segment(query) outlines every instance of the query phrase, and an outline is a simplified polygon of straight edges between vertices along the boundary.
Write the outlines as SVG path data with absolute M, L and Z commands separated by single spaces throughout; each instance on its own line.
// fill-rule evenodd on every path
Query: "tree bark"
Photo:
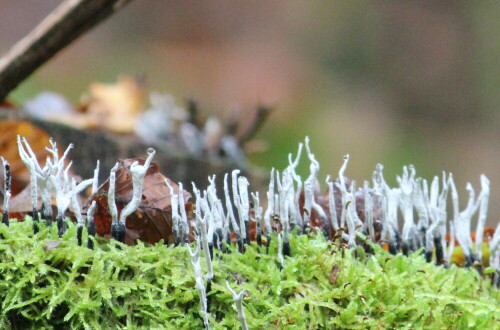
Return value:
M 133 0 L 65 0 L 32 31 L 25 37 L 15 44 L 0 60 L 0 104 L 7 95 L 42 65 L 62 49 L 90 29 L 126 5 Z

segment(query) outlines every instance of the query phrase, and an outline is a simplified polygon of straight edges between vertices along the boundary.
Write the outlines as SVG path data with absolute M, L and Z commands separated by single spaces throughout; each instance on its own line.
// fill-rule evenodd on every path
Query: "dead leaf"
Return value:
M 114 132 L 121 133 L 126 133 L 133 132 L 138 117 L 145 108 L 145 92 L 139 83 L 138 80 L 130 77 L 121 77 L 116 84 L 109 84 L 95 83 L 91 85 L 89 89 L 90 95 L 90 102 L 86 108 L 88 116 L 99 121 L 103 127 Z
M 173 182 L 160 173 L 157 164 L 151 163 L 144 178 L 142 197 L 142 201 L 137 210 L 126 219 L 126 231 L 125 244 L 132 245 L 138 240 L 154 244 L 162 239 L 168 243 L 173 243 L 174 239 L 172 231 L 172 220 L 170 191 L 165 182 L 165 178 L 173 188 L 175 193 L 179 193 L 179 187 Z M 144 160 L 140 159 L 128 159 L 119 161 L 119 166 L 116 172 L 115 197 L 118 214 L 132 200 L 133 188 L 129 167 L 134 161 L 138 161 L 140 165 L 144 164 Z M 88 208 L 94 199 L 97 205 L 94 219 L 97 234 L 109 238 L 111 231 L 111 218 L 109 211 L 107 199 L 107 195 L 109 187 L 109 178 L 99 189 L 97 193 L 89 198 L 86 204 Z M 192 205 L 188 200 L 191 196 L 188 191 L 184 191 L 185 207 L 189 215 L 192 211 Z
M 329 275 L 329 282 L 332 286 L 336 286 L 337 285 L 338 273 L 340 272 L 341 268 L 336 264 L 335 263 L 332 267 L 332 269 Z
M 29 184 L 30 176 L 29 172 L 25 165 L 22 161 L 19 156 L 17 141 L 17 135 L 21 135 L 27 139 L 32 149 L 36 155 L 39 163 L 44 163 L 49 153 L 45 148 L 49 143 L 49 136 L 46 132 L 27 121 L 9 120 L 2 120 L 0 123 L 0 154 L 9 161 L 11 167 L 12 183 L 12 195 L 18 194 Z M 0 165 L 0 187 L 3 187 L 3 166 Z

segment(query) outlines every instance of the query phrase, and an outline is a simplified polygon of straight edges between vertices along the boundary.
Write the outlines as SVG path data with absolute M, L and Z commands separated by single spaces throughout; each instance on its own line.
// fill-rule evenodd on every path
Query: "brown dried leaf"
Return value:
M 170 191 L 165 182 L 165 178 L 173 188 L 175 193 L 179 193 L 179 187 L 173 182 L 160 173 L 157 164 L 151 163 L 144 178 L 142 197 L 142 201 L 137 210 L 126 219 L 126 231 L 125 244 L 132 245 L 138 240 L 154 244 L 162 239 L 166 242 L 173 243 L 174 239 L 172 232 L 172 221 Z M 118 213 L 129 203 L 132 198 L 133 190 L 132 177 L 129 168 L 134 161 L 138 161 L 140 165 L 144 164 L 144 160 L 140 159 L 127 159 L 119 161 L 119 166 L 116 172 L 116 193 L 115 197 Z M 90 198 L 87 202 L 87 206 L 91 204 L 94 199 L 96 202 L 96 211 L 94 218 L 97 233 L 102 236 L 110 238 L 111 229 L 111 218 L 109 211 L 107 200 L 107 195 L 109 187 L 109 178 L 99 189 L 97 193 Z M 188 191 L 184 191 L 185 207 L 189 215 L 192 210 L 192 204 L 188 200 L 191 196 Z
M 336 286 L 337 285 L 338 273 L 340 272 L 341 268 L 336 264 L 335 263 L 332 267 L 332 269 L 329 275 L 329 282 L 332 286 Z
M 27 121 L 11 120 L 2 120 L 0 123 L 0 154 L 8 160 L 11 166 L 12 184 L 12 196 L 20 193 L 29 183 L 30 177 L 29 172 L 19 156 L 17 141 L 17 135 L 21 135 L 27 139 L 39 162 L 44 162 L 49 153 L 45 148 L 49 143 L 49 136 L 46 132 Z M 0 163 L 0 187 L 3 187 L 3 167 Z
M 140 113 L 144 110 L 145 98 L 145 93 L 138 80 L 130 77 L 121 77 L 116 84 L 109 84 L 95 83 L 90 86 L 90 102 L 86 110 L 89 117 L 98 118 L 103 127 L 114 132 L 123 133 L 133 132 L 136 121 Z

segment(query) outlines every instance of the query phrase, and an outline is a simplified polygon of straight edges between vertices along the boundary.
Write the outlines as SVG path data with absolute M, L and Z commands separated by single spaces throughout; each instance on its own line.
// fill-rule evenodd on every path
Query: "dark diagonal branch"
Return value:
M 81 35 L 132 1 L 133 0 L 65 0 L 32 31 L 12 47 L 0 60 L 0 103 L 17 86 L 54 55 Z
M 272 111 L 272 107 L 262 105 L 258 107 L 255 118 L 251 124 L 238 138 L 238 142 L 242 145 L 252 139 L 255 135 L 261 128 L 266 121 Z

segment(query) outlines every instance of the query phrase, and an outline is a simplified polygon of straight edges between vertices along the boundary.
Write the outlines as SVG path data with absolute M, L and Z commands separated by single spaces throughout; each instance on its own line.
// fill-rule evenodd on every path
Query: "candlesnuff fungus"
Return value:
M 117 162 L 110 171 L 109 186 L 107 198 L 109 213 L 111 217 L 111 237 L 116 240 L 123 242 L 125 235 L 125 226 L 118 221 L 118 212 L 115 201 L 115 194 L 116 172 L 119 164 Z
M 196 248 L 195 252 L 192 251 L 190 246 L 187 243 L 188 250 L 191 257 L 191 262 L 193 266 L 194 270 L 196 286 L 198 290 L 200 299 L 200 312 L 202 316 L 205 327 L 209 328 L 208 312 L 207 308 L 207 304 L 206 291 L 203 278 L 201 266 L 199 258 L 200 254 L 200 247 L 199 236 L 196 236 Z
M 330 181 L 330 175 L 328 175 L 326 179 L 326 182 L 328 186 L 328 204 L 329 208 L 331 225 L 334 231 L 337 232 L 339 229 L 339 224 L 337 216 L 337 211 L 335 203 L 334 188 L 334 183 Z
M 133 191 L 132 198 L 128 204 L 123 208 L 118 221 L 118 212 L 115 201 L 115 193 L 116 171 L 120 163 L 116 163 L 112 169 L 110 175 L 110 181 L 108 195 L 108 205 L 112 219 L 111 230 L 111 236 L 116 240 L 123 243 L 125 240 L 126 226 L 126 218 L 138 208 L 141 202 L 144 179 L 146 173 L 156 152 L 152 147 L 147 150 L 148 156 L 144 164 L 140 166 L 136 160 L 130 166 L 130 172 L 132 176 Z
M 4 195 L 3 208 L 2 223 L 8 226 L 9 226 L 9 202 L 11 195 L 11 180 L 10 165 L 8 161 L 3 157 L 1 157 L 4 168 Z
M 411 239 L 413 235 L 415 230 L 414 226 L 413 212 L 414 202 L 415 170 L 413 166 L 410 166 L 410 175 L 408 172 L 408 167 L 404 166 L 403 169 L 403 177 L 397 176 L 397 180 L 399 184 L 400 205 L 403 212 L 403 221 L 404 219 L 403 227 L 401 247 L 405 255 L 408 255 L 410 249 L 412 252 L 416 248 L 412 244 Z
M 172 216 L 172 232 L 174 236 L 174 240 L 176 245 L 180 244 L 182 235 L 181 231 L 180 230 L 180 221 L 181 221 L 179 213 L 179 196 L 174 192 L 173 188 L 170 184 L 166 178 L 165 180 L 165 184 L 169 187 L 170 191 L 171 214 Z
M 284 262 L 283 251 L 283 244 L 282 233 L 278 233 L 277 235 L 278 247 L 277 255 L 281 266 L 283 266 Z
M 345 236 L 347 239 L 349 247 L 356 247 L 355 237 L 356 238 L 357 227 L 361 224 L 361 222 L 358 217 L 355 209 L 354 188 L 354 182 L 351 183 L 350 191 L 348 191 L 346 184 L 344 175 L 349 159 L 349 154 L 344 157 L 344 162 L 339 172 L 339 182 L 336 187 L 341 191 L 342 195 L 342 209 L 341 224 L 342 228 L 347 223 L 348 232 Z
M 240 228 L 234 214 L 233 207 L 230 197 L 228 185 L 228 174 L 226 173 L 224 177 L 224 192 L 227 217 L 229 219 L 232 229 L 236 236 L 236 240 L 240 251 L 243 251 L 244 248 L 240 232 Z
M 431 189 L 428 196 L 426 188 L 424 192 L 424 200 L 427 206 L 431 223 L 425 234 L 426 250 L 426 257 L 429 262 L 432 260 L 432 254 L 434 246 L 436 245 L 436 252 L 437 262 L 440 263 L 442 258 L 439 258 L 438 255 L 443 255 L 442 248 L 442 236 L 445 229 L 447 217 L 446 208 L 446 203 L 451 173 L 447 180 L 445 173 L 443 173 L 442 182 L 442 190 L 440 194 L 439 189 L 439 177 L 435 176 L 431 184 Z M 427 183 L 424 179 L 424 187 L 427 187 Z
M 99 172 L 100 162 L 101 161 L 97 160 L 96 169 L 95 167 L 93 181 L 92 186 L 92 190 L 91 194 L 93 195 L 94 194 L 98 191 L 98 184 Z
M 306 211 L 304 219 L 304 223 L 307 224 L 310 215 L 312 210 L 316 211 L 320 219 L 323 224 L 323 230 L 326 236 L 329 236 L 330 232 L 330 227 L 324 210 L 316 201 L 314 192 L 314 188 L 316 184 L 318 184 L 317 176 L 320 170 L 320 166 L 313 153 L 311 152 L 309 144 L 309 137 L 305 137 L 305 145 L 307 154 L 310 161 L 310 174 L 304 183 L 304 194 L 305 198 L 304 207 Z M 300 152 L 300 146 L 299 148 L 299 154 Z
M 288 153 L 289 167 L 288 165 L 289 172 L 298 186 L 294 192 L 294 185 L 292 185 L 289 194 L 294 196 L 289 196 L 291 204 L 292 215 L 291 216 L 291 223 L 298 228 L 299 231 L 302 231 L 304 227 L 303 219 L 301 215 L 300 204 L 299 202 L 303 186 L 301 177 L 296 173 L 296 169 L 299 163 L 300 158 L 302 153 L 303 144 L 299 143 L 297 154 L 295 160 L 292 161 L 292 153 Z
M 481 192 L 476 199 L 472 185 L 468 184 L 469 202 L 461 213 L 458 206 L 458 193 L 451 175 L 443 174 L 440 188 L 440 177 L 435 177 L 429 187 L 425 179 L 417 178 L 413 166 L 403 167 L 403 174 L 398 179 L 399 187 L 390 189 L 383 176 L 383 165 L 377 165 L 372 177 L 372 188 L 367 180 L 357 192 L 354 181 L 350 182 L 344 175 L 350 158 L 346 155 L 337 180 L 332 181 L 327 177 L 328 191 L 325 196 L 320 196 L 318 176 L 320 166 L 310 148 L 309 139 L 305 139 L 305 148 L 310 164 L 310 172 L 304 183 L 296 171 L 304 144 L 300 144 L 295 160 L 289 155 L 289 164 L 281 173 L 272 168 L 267 194 L 267 207 L 263 216 L 259 193 L 250 193 L 248 180 L 235 169 L 231 174 L 232 182 L 229 188 L 228 173 L 224 177 L 224 195 L 222 199 L 218 198 L 214 175 L 209 178 L 209 186 L 201 193 L 194 185 L 196 209 L 196 227 L 206 258 L 209 283 L 213 276 L 211 257 L 214 248 L 224 248 L 220 241 L 230 242 L 235 237 L 241 253 L 245 251 L 244 244 L 254 237 L 261 243 L 263 234 L 267 238 L 265 243 L 269 249 L 272 231 L 277 230 L 279 241 L 278 247 L 280 263 L 287 262 L 283 257 L 291 254 L 288 243 L 290 231 L 297 227 L 299 234 L 305 229 L 319 229 L 331 238 L 338 236 L 351 247 L 355 247 L 359 241 L 360 233 L 374 241 L 389 243 L 389 251 L 394 254 L 398 253 L 401 245 L 404 254 L 424 246 L 427 260 L 431 261 L 435 253 L 437 263 L 450 263 L 454 249 L 455 236 L 464 250 L 467 266 L 480 260 L 489 195 L 489 180 L 481 175 Z M 64 167 L 64 162 L 72 145 L 68 147 L 60 159 L 54 141 L 48 150 L 53 156 L 48 158 L 43 169 L 39 166 L 35 155 L 26 140 L 18 137 L 19 152 L 32 177 L 32 201 L 35 208 L 37 201 L 37 182 L 42 192 L 44 207 L 52 189 L 56 192 L 59 234 L 63 235 L 64 213 L 72 200 L 79 227 L 84 225 L 76 197 L 89 184 L 97 198 L 107 195 L 112 237 L 123 242 L 127 217 L 136 211 L 150 186 L 156 187 L 163 195 L 144 197 L 154 208 L 159 200 L 167 200 L 162 196 L 169 196 L 168 203 L 162 210 L 171 210 L 171 223 L 163 224 L 157 228 L 167 228 L 167 233 L 151 243 L 169 236 L 168 231 L 172 232 L 176 243 L 189 242 L 191 215 L 186 212 L 186 196 L 181 182 L 176 194 L 173 183 L 157 172 L 157 166 L 151 163 L 155 151 L 149 148 L 147 158 L 141 166 L 138 159 L 120 162 L 111 170 L 107 194 L 97 190 L 98 164 L 93 178 L 78 184 L 69 178 L 68 172 L 72 162 Z M 132 197 L 119 213 L 115 197 L 118 171 L 120 171 L 120 186 L 132 184 Z M 475 247 L 478 257 L 473 254 L 473 244 L 470 236 L 472 216 L 479 210 L 479 217 Z M 446 210 L 449 189 L 451 193 L 454 213 L 453 221 L 448 221 Z M 144 180 L 150 166 L 152 174 L 158 175 L 149 181 L 148 187 L 143 190 Z M 91 237 L 95 227 L 89 210 L 89 232 Z M 402 236 L 399 228 L 398 213 L 399 208 L 403 215 Z M 451 235 L 451 243 L 446 247 L 445 236 L 447 227 Z M 497 265 L 495 251 L 492 251 L 491 265 Z M 96 207 L 96 217 L 102 216 L 98 200 Z M 418 223 L 412 214 L 416 211 Z M 80 243 L 81 228 L 77 236 Z M 139 216 L 148 210 L 141 209 Z M 162 183 L 158 187 L 158 177 Z M 118 202 L 123 203 L 123 195 Z
M 476 252 L 478 260 L 482 260 L 482 247 L 484 231 L 485 224 L 487 217 L 487 213 L 489 198 L 490 188 L 489 190 L 490 183 L 485 175 L 481 175 L 481 192 L 478 198 L 479 206 L 479 215 L 476 232 Z
M 294 172 L 299 160 L 299 156 L 293 161 L 289 155 L 289 165 L 281 173 L 273 169 L 270 176 L 266 213 L 262 215 L 262 205 L 266 204 L 266 200 L 260 200 L 259 193 L 250 193 L 248 180 L 237 172 L 233 172 L 230 196 L 227 174 L 224 178 L 224 190 L 222 198 L 217 197 L 216 176 L 209 177 L 207 190 L 199 191 L 193 183 L 193 187 L 196 207 L 193 220 L 190 210 L 191 205 L 186 206 L 188 193 L 183 191 L 182 184 L 176 185 L 157 172 L 157 164 L 150 163 L 153 152 L 148 152 L 148 159 L 140 166 L 142 160 L 136 159 L 120 162 L 110 171 L 110 180 L 97 191 L 98 168 L 94 173 L 94 179 L 85 181 L 84 185 L 77 185 L 75 180 L 68 175 L 69 165 L 64 168 L 64 163 L 53 153 L 55 159 L 49 158 L 44 168 L 39 168 L 38 164 L 32 164 L 32 157 L 26 146 L 19 140 L 25 154 L 23 155 L 33 168 L 39 182 L 47 182 L 46 187 L 53 189 L 63 197 L 58 200 L 58 218 L 67 209 L 65 198 L 69 197 L 78 225 L 77 238 L 80 245 L 84 219 L 81 213 L 77 195 L 83 187 L 92 183 L 94 195 L 86 202 L 91 205 L 87 211 L 87 220 L 89 239 L 87 244 L 88 248 L 97 250 L 86 253 L 72 253 L 70 258 L 88 258 L 89 263 L 68 262 L 72 271 L 56 273 L 62 276 L 71 273 L 69 281 L 64 292 L 73 290 L 75 286 L 83 290 L 94 286 L 75 282 L 75 274 L 84 282 L 104 263 L 96 264 L 89 260 L 105 259 L 111 283 L 116 283 L 117 276 L 127 292 L 112 291 L 111 298 L 104 298 L 97 302 L 103 310 L 107 310 L 105 316 L 131 311 L 135 313 L 137 307 L 146 309 L 147 303 L 139 305 L 131 304 L 127 305 L 127 297 L 144 294 L 142 290 L 128 290 L 127 285 L 137 286 L 135 280 L 150 276 L 155 279 L 160 278 L 159 284 L 140 286 L 151 303 L 156 296 L 162 302 L 153 306 L 140 315 L 154 316 L 157 308 L 163 312 L 173 306 L 173 314 L 178 313 L 176 308 L 182 304 L 184 309 L 187 304 L 192 305 L 197 303 L 196 290 L 199 294 L 200 312 L 205 327 L 209 328 L 209 320 L 219 321 L 223 318 L 233 318 L 230 324 L 234 324 L 236 316 L 221 312 L 229 307 L 227 298 L 216 294 L 220 287 L 216 285 L 219 281 L 224 281 L 236 273 L 238 278 L 253 284 L 257 282 L 265 289 L 258 291 L 277 293 L 273 297 L 279 304 L 269 322 L 278 322 L 272 317 L 279 315 L 297 301 L 304 302 L 319 298 L 330 299 L 333 291 L 337 290 L 353 293 L 344 295 L 337 301 L 332 301 L 330 306 L 335 308 L 322 308 L 328 305 L 320 305 L 320 310 L 310 304 L 309 320 L 306 316 L 304 319 L 323 325 L 336 326 L 347 313 L 351 313 L 348 321 L 354 320 L 353 325 L 360 320 L 359 312 L 375 322 L 383 318 L 378 311 L 374 312 L 356 303 L 356 299 L 366 300 L 370 290 L 378 290 L 385 285 L 382 281 L 377 282 L 381 277 L 404 279 L 409 277 L 409 283 L 397 283 L 398 288 L 394 287 L 394 283 L 389 283 L 395 290 L 412 285 L 415 273 L 429 274 L 428 277 L 418 277 L 418 282 L 422 279 L 431 279 L 430 274 L 435 272 L 434 276 L 444 276 L 440 279 L 446 282 L 444 275 L 454 274 L 453 281 L 464 274 L 462 270 L 438 268 L 431 265 L 422 264 L 422 258 L 412 254 L 407 258 L 401 255 L 390 258 L 379 248 L 368 244 L 367 240 L 383 243 L 388 242 L 392 254 L 401 252 L 398 246 L 400 229 L 399 224 L 404 220 L 401 238 L 402 247 L 409 255 L 411 250 L 425 247 L 426 256 L 431 262 L 435 252 L 438 263 L 451 263 L 454 250 L 455 233 L 466 254 L 467 265 L 475 261 L 481 262 L 481 258 L 474 258 L 474 244 L 471 238 L 471 219 L 478 210 L 479 216 L 475 247 L 482 247 L 484 233 L 491 230 L 484 230 L 489 193 L 489 182 L 485 176 L 481 176 L 481 193 L 476 197 L 471 185 L 467 185 L 469 201 L 464 211 L 460 212 L 458 205 L 458 192 L 450 175 L 443 175 L 442 180 L 437 176 L 429 187 L 426 180 L 416 177 L 416 170 L 412 167 L 404 168 L 397 188 L 390 188 L 382 175 L 382 166 L 378 165 L 372 177 L 373 181 L 371 187 L 369 182 L 365 181 L 360 189 L 356 191 L 355 183 L 344 177 L 349 159 L 347 155 L 339 172 L 339 178 L 335 180 L 326 179 L 329 190 L 323 196 L 320 194 L 318 177 L 319 165 L 312 154 L 306 139 L 306 150 L 311 165 L 307 183 L 303 183 L 300 177 Z M 186 256 L 184 247 L 171 248 L 144 245 L 120 251 L 113 247 L 93 246 L 96 229 L 94 218 L 102 217 L 102 213 L 109 211 L 111 217 L 113 238 L 123 241 L 126 225 L 128 229 L 135 230 L 130 226 L 145 223 L 141 222 L 135 223 L 133 216 L 146 218 L 148 210 L 158 206 L 161 201 L 167 205 L 160 206 L 166 221 L 157 226 L 167 233 L 152 244 L 162 239 L 166 242 L 186 242 L 194 272 L 194 288 L 193 281 L 185 278 L 184 270 L 187 260 L 177 260 L 179 256 Z M 269 238 L 263 243 L 270 247 L 270 235 L 274 235 L 273 230 L 277 235 L 277 242 L 268 250 L 274 256 L 264 256 L 259 254 L 262 248 L 254 246 L 246 246 L 246 255 L 231 256 L 215 253 L 216 258 L 212 258 L 213 248 L 220 249 L 226 247 L 230 251 L 236 251 L 236 247 L 231 247 L 231 244 L 220 244 L 221 239 L 233 244 L 235 239 L 243 245 L 243 234 L 248 239 L 264 235 Z M 493 277 L 494 283 L 500 285 L 500 224 L 489 242 L 490 254 L 490 268 L 478 267 L 481 275 Z M 244 292 L 237 293 L 231 289 L 227 280 L 226 285 L 234 300 L 242 328 L 247 330 L 248 326 L 242 303 Z M 7 293 L 11 305 L 1 307 L 8 311 L 25 308 L 22 312 L 27 310 L 26 301 L 39 301 L 39 296 L 34 298 L 22 296 L 17 301 L 16 294 Z M 260 295 L 248 303 L 248 311 L 252 310 L 252 319 L 258 320 L 260 326 L 267 321 L 259 319 L 263 309 L 271 305 L 261 304 Z M 335 240 L 340 237 L 340 243 L 329 244 L 318 237 L 294 236 L 293 227 L 300 236 L 304 223 L 303 217 L 308 217 L 305 233 L 309 235 L 313 232 L 325 233 L 328 238 Z M 116 255 L 121 259 L 125 252 L 143 265 L 147 263 L 151 263 L 145 271 L 141 266 L 138 273 L 133 267 L 126 268 L 129 264 L 115 261 Z M 316 284 L 321 291 L 322 283 L 328 283 L 328 277 L 322 276 L 331 269 L 333 274 L 326 295 L 309 295 L 308 291 Z M 425 286 L 426 293 L 414 295 L 413 299 L 419 302 L 426 294 L 435 298 L 441 288 L 439 284 L 433 283 L 432 288 Z M 170 290 L 180 288 L 190 291 L 182 302 L 174 301 L 177 290 L 172 296 Z M 452 196 L 454 211 L 453 221 L 449 221 L 446 212 L 448 194 Z M 314 273 L 315 279 L 326 282 L 308 282 L 306 286 L 302 286 L 301 280 L 310 278 L 311 268 L 315 268 Z M 68 313 L 80 313 L 81 306 L 93 306 L 87 301 L 75 306 L 68 305 L 72 310 Z M 257 279 L 252 277 L 257 269 L 267 271 L 271 274 Z M 324 251 L 332 251 L 339 245 L 342 249 L 342 254 L 324 256 Z M 287 258 L 286 244 L 288 240 L 297 252 Z M 191 317 L 191 322 L 197 322 L 201 325 L 197 312 L 190 311 L 186 317 Z M 83 312 L 72 317 L 86 323 L 87 312 Z M 448 246 L 446 246 L 445 233 L 447 225 L 452 236 Z M 206 265 L 206 274 L 203 271 L 199 253 L 204 253 Z M 370 246 L 375 255 L 366 256 L 363 250 L 364 246 Z M 54 233 L 43 229 L 43 235 L 36 235 L 35 240 Z M 61 241 L 75 246 L 74 240 L 66 236 Z M 482 283 L 482 292 L 477 294 L 479 298 L 491 285 Z M 487 306 L 484 313 L 495 314 L 496 308 Z M 364 292 L 367 297 L 356 294 L 362 287 L 371 289 Z M 442 298 L 447 301 L 455 299 L 448 291 Z M 343 251 L 348 245 L 357 247 L 356 252 Z M 127 199 L 123 191 L 124 186 L 130 187 L 126 194 L 133 195 L 131 199 Z M 56 315 L 44 310 L 41 314 L 41 318 Z M 479 278 L 479 274 L 468 277 L 469 284 Z M 473 305 L 465 297 L 462 302 L 457 302 L 456 306 L 462 304 Z M 46 251 L 35 256 L 51 256 L 56 254 Z M 157 322 L 181 322 L 173 317 L 167 321 L 163 319 Z M 84 265 L 86 275 L 78 276 L 84 270 L 73 265 Z M 194 238 L 196 246 L 194 253 L 189 241 Z M 136 324 L 133 315 L 130 322 L 127 317 L 127 326 Z M 69 249 L 57 250 L 57 256 L 62 255 Z M 13 230 L 14 224 L 7 228 L 2 226 L 2 230 Z M 411 312 L 400 317 L 411 319 Z M 326 313 L 324 318 L 318 316 L 318 311 Z M 157 193 L 151 198 L 151 186 Z M 50 300 L 48 309 L 52 308 L 55 303 Z M 153 172 L 158 175 L 154 180 L 150 178 Z M 211 292 L 210 285 L 213 281 L 215 289 Z M 255 237 L 253 227 L 247 228 L 249 223 L 255 226 Z M 457 281 L 457 286 L 464 282 L 463 278 Z M 283 277 L 293 276 L 284 283 Z M 400 209 L 404 219 L 398 219 Z M 325 232 L 325 222 L 328 222 L 328 232 Z M 313 249 L 310 247 L 317 244 L 322 247 Z M 117 231 L 116 227 L 121 225 L 122 232 Z M 43 291 L 31 290 L 35 295 Z M 492 322 L 497 322 L 497 318 L 491 316 Z M 172 232 L 175 236 L 175 240 L 170 240 Z M 111 301 L 113 305 L 105 303 L 105 299 Z M 162 291 L 162 287 L 168 288 L 169 292 Z M 395 298 L 399 304 L 398 294 L 394 294 Z M 408 262 L 416 262 L 408 268 Z M 51 150 L 56 153 L 55 143 Z M 411 215 L 415 210 L 418 218 Z M 290 286 L 300 285 L 296 290 Z M 300 253 L 304 253 L 304 258 L 300 259 Z M 328 263 L 335 258 L 334 265 Z M 368 299 L 379 299 L 376 295 Z M 117 319 L 123 320 L 123 313 Z M 11 244 L 5 240 L 1 244 Z M 165 268 L 169 272 L 165 278 Z M 150 288 L 157 293 L 149 293 Z M 360 268 L 369 271 L 363 273 Z M 183 269 L 178 272 L 171 269 Z M 290 270 L 297 274 L 290 275 Z M 385 274 L 378 274 L 381 269 Z M 395 300 L 390 300 L 393 307 Z M 139 321 L 146 323 L 145 318 Z M 122 210 L 120 218 L 118 210 Z M 285 321 L 293 323 L 293 319 Z M 390 269 L 392 264 L 396 269 Z M 457 291 L 464 289 L 457 287 Z M 42 299 L 42 306 L 46 303 Z M 380 295 L 385 294 L 379 290 Z M 42 262 L 42 267 L 47 266 Z M 303 262 L 304 268 L 300 269 Z M 237 210 L 235 215 L 233 208 Z M 160 253 L 166 253 L 167 257 Z M 41 305 L 35 305 L 36 309 Z M 4 315 L 0 312 L 0 318 Z M 461 295 L 464 291 L 456 294 Z M 119 305 L 124 301 L 124 305 Z M 210 309 L 213 313 L 209 314 Z
M 497 226 L 494 234 L 490 241 L 489 245 L 490 251 L 490 266 L 496 271 L 494 279 L 494 283 L 498 286 L 500 287 L 500 222 Z
M 239 320 L 240 318 L 241 326 L 242 330 L 248 330 L 248 324 L 247 326 L 246 316 L 244 312 L 243 307 L 242 301 L 245 294 L 245 290 L 243 290 L 239 293 L 238 294 L 232 289 L 227 281 L 226 280 L 226 285 L 232 296 L 234 302 L 237 309 Z
M 179 183 L 179 195 L 180 217 L 180 229 L 182 233 L 182 237 L 181 235 L 183 241 L 189 241 L 189 224 L 188 220 L 185 205 L 186 207 L 186 202 L 184 196 L 184 191 L 182 183 Z
M 142 198 L 142 194 L 144 179 L 144 177 L 147 171 L 156 152 L 153 148 L 149 148 L 147 151 L 148 156 L 145 161 L 144 165 L 139 165 L 137 161 L 133 162 L 130 167 L 130 171 L 132 176 L 133 189 L 133 193 L 132 200 L 125 206 L 121 212 L 119 221 L 123 226 L 124 229 L 126 218 L 136 210 L 141 202 Z
M 26 139 L 22 138 L 18 135 L 17 137 L 17 141 L 19 153 L 21 159 L 28 169 L 30 173 L 30 178 L 31 196 L 33 211 L 33 215 L 32 219 L 35 222 L 38 221 L 37 202 L 38 204 L 37 191 L 37 180 L 40 175 L 42 171 L 39 167 L 36 157 Z M 35 233 L 37 232 L 38 228 L 34 222 L 33 227 Z
M 37 187 L 39 181 L 45 211 L 51 208 L 50 199 L 50 190 L 53 189 L 56 195 L 58 232 L 61 237 L 64 232 L 64 219 L 65 213 L 71 201 L 73 194 L 78 194 L 93 182 L 93 179 L 84 180 L 72 189 L 70 185 L 68 173 L 72 163 L 71 162 L 64 168 L 64 162 L 69 152 L 73 147 L 72 143 L 69 145 L 60 159 L 56 143 L 51 139 L 50 141 L 51 147 L 46 149 L 53 157 L 48 156 L 43 170 L 38 163 L 36 156 L 25 138 L 21 138 L 18 134 L 17 141 L 20 157 L 30 172 L 30 180 L 33 211 L 33 220 L 38 222 L 38 215 L 37 206 L 38 202 Z M 38 230 L 35 222 L 34 224 L 34 232 Z
M 256 193 L 251 193 L 253 203 L 254 217 L 255 224 L 256 228 L 256 241 L 259 246 L 262 245 L 262 229 L 264 226 L 262 214 L 262 208 L 260 205 L 259 196 L 259 192 L 254 192 Z
M 197 203 L 196 208 L 196 228 L 198 233 L 195 240 L 201 239 L 201 243 L 203 251 L 205 255 L 205 259 L 207 268 L 207 273 L 206 278 L 209 283 L 212 281 L 214 275 L 213 270 L 211 256 L 209 249 L 209 245 L 207 236 L 212 239 L 213 235 L 208 235 L 207 232 L 207 227 L 212 226 L 214 220 L 207 202 L 206 197 L 206 193 L 203 199 L 202 199 L 199 191 L 193 183 L 193 188 L 195 195 Z
M 87 231 L 89 236 L 87 246 L 89 249 L 93 249 L 93 242 L 90 236 L 95 237 L 96 233 L 96 229 L 94 219 L 94 215 L 96 207 L 96 202 L 94 199 L 91 204 L 87 211 L 87 226 L 88 224 Z
M 82 215 L 81 213 L 80 206 L 78 202 L 78 198 L 76 190 L 76 182 L 74 178 L 72 180 L 72 190 L 73 194 L 71 197 L 73 211 L 77 220 L 78 227 L 77 228 L 77 237 L 78 245 L 81 246 L 82 244 L 82 233 L 84 224 L 84 220 Z
M 210 250 L 210 254 L 213 255 L 213 249 L 214 245 L 218 249 L 222 248 L 221 242 L 229 237 L 229 225 L 223 209 L 222 202 L 217 196 L 216 180 L 216 176 L 214 175 L 208 178 L 210 183 L 205 192 L 204 190 L 204 201 L 202 204 L 204 209 L 209 213 L 207 233 Z
M 238 177 L 240 170 L 232 170 L 232 184 L 233 202 L 236 209 L 237 209 L 240 222 L 239 223 L 239 236 L 242 242 L 246 242 L 247 235 L 246 231 L 249 213 L 248 188 L 248 180 L 243 177 Z

